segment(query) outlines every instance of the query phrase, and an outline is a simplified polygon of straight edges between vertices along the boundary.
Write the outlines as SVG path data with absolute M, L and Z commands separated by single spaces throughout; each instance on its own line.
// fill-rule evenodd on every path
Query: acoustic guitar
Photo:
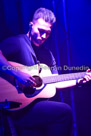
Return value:
M 59 82 L 70 80 L 76 80 L 80 78 L 83 78 L 86 74 L 86 72 L 76 73 L 67 74 L 57 75 L 53 75 L 50 70 L 50 69 L 47 65 L 43 64 L 40 64 L 41 70 L 40 75 L 39 72 L 39 67 L 38 65 L 30 66 L 25 66 L 21 64 L 13 62 L 9 62 L 14 66 L 15 70 L 19 69 L 20 70 L 23 72 L 27 73 L 34 77 L 37 85 L 35 86 L 37 87 L 26 86 L 22 85 L 13 77 L 3 72 L 0 73 L 1 74 L 0 79 L 0 105 L 2 105 L 8 109 L 12 111 L 21 109 L 25 107 L 34 101 L 35 99 L 40 98 L 49 98 L 53 97 L 56 93 L 56 88 L 54 83 Z M 9 108 L 6 107 L 8 107 L 9 104 Z

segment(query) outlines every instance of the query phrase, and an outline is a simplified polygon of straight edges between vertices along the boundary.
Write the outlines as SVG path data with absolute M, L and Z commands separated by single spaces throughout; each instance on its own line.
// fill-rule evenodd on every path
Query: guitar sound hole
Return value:
M 25 96 L 29 98 L 34 96 L 38 94 L 41 90 L 42 89 L 37 90 L 37 87 L 40 87 L 42 84 L 42 79 L 38 76 L 33 76 L 35 79 L 36 84 L 35 88 L 33 88 L 30 86 L 26 86 L 23 88 L 23 92 L 25 95 Z
M 32 76 L 35 78 L 36 85 L 37 83 L 36 87 L 40 87 L 41 86 L 43 82 L 41 78 L 40 77 L 35 75 L 36 76 Z

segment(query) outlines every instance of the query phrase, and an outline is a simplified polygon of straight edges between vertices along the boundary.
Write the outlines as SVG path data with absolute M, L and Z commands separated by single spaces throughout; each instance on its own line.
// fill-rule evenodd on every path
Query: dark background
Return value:
M 86 66 L 91 68 L 91 1 L 89 0 L 75 0 L 77 1 L 69 0 L 0 0 L 0 41 L 10 36 L 22 33 L 27 33 L 28 31 L 28 24 L 31 19 L 32 21 L 32 17 L 35 10 L 40 7 L 44 7 L 50 9 L 55 13 L 57 20 L 50 38 L 49 39 L 45 44 L 50 48 L 53 53 L 55 57 L 57 62 L 57 66 L 61 65 L 62 69 L 59 73 L 78 72 L 80 72 L 86 70 Z M 62 101 L 67 103 L 71 105 L 73 113 L 74 125 L 74 136 L 91 136 L 91 104 L 90 106 L 91 100 L 91 82 L 90 82 L 80 88 L 75 87 L 66 89 L 62 89 L 59 93 L 58 91 L 57 94 L 54 100 L 58 101 Z M 68 68 L 71 66 L 79 67 L 83 66 L 84 70 L 78 69 L 80 70 L 72 70 L 64 69 L 64 65 L 68 66 Z

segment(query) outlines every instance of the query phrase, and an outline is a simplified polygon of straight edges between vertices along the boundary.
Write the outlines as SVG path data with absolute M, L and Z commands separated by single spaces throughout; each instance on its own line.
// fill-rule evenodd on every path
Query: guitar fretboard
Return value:
M 57 75 L 46 77 L 44 77 L 42 78 L 44 83 L 46 84 L 50 83 L 54 83 L 59 82 L 71 80 L 76 80 L 82 78 L 86 75 L 86 72 L 82 72 L 80 73 L 75 73 L 67 74 Z

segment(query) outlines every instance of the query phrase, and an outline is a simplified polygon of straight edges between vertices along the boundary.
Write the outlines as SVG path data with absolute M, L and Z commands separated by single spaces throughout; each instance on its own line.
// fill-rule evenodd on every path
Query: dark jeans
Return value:
M 26 108 L 24 110 L 16 111 L 12 114 L 14 114 L 13 118 L 14 124 L 15 124 L 18 135 L 19 136 L 70 136 L 72 128 L 72 114 L 70 106 L 64 103 L 59 102 L 55 102 L 46 100 L 45 101 L 35 102 L 32 106 L 27 108 L 27 111 Z

